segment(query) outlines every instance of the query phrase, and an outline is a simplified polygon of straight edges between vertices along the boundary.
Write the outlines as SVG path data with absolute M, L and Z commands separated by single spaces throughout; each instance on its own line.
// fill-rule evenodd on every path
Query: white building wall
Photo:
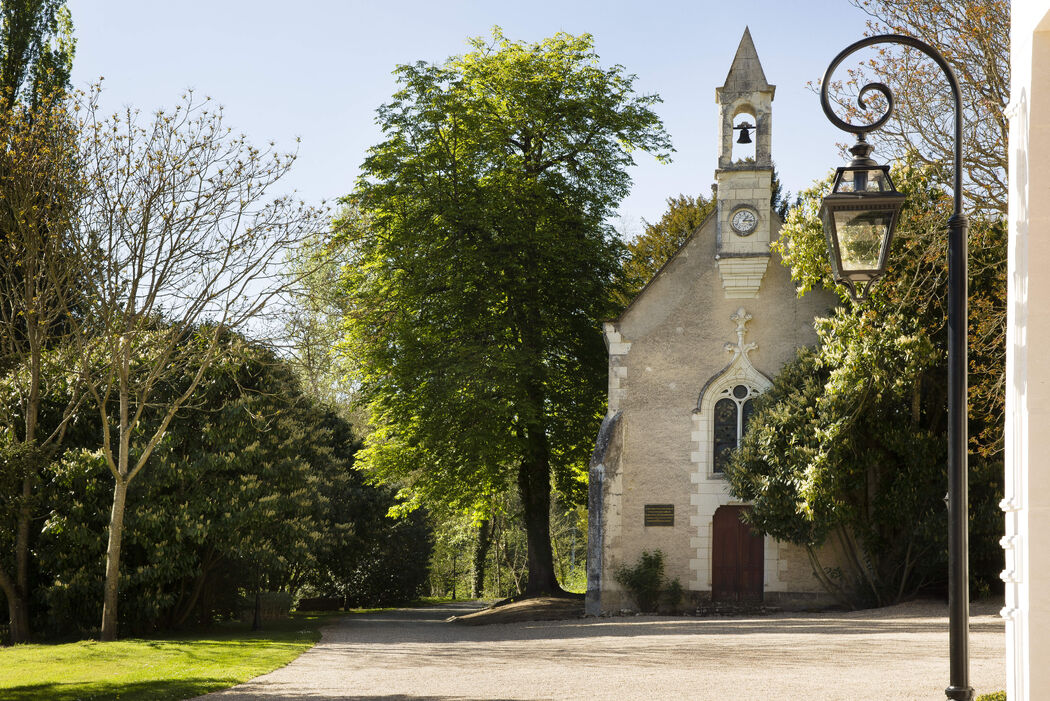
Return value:
M 1050 266 L 1050 42 L 1050 0 L 1015 0 L 1011 9 L 1011 100 L 1007 110 L 1010 126 L 1009 218 L 1010 222 L 1008 283 L 1009 293 L 1007 340 L 1006 463 L 1005 497 L 1001 505 L 1005 514 L 1005 535 L 1002 541 L 1007 561 L 1002 577 L 1006 585 L 1006 604 L 1002 612 L 1006 620 L 1007 650 L 1007 694 L 1010 701 L 1036 701 L 1050 697 L 1050 558 L 1046 540 L 1050 533 L 1050 433 L 1044 429 L 1050 422 L 1050 355 L 1028 352 L 1028 347 L 1043 348 L 1050 344 L 1050 276 L 1038 273 Z

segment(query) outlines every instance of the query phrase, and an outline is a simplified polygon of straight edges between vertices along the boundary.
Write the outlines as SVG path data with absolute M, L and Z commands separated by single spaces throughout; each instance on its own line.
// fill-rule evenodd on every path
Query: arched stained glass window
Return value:
M 713 468 L 714 473 L 722 473 L 733 449 L 737 448 L 750 420 L 753 410 L 752 398 L 758 395 L 758 391 L 754 388 L 743 384 L 739 384 L 732 387 L 724 389 L 714 407 Z

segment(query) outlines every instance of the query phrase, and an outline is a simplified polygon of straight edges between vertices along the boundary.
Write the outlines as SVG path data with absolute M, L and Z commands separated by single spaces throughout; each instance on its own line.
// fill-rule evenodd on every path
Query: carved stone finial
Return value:
M 742 355 L 748 359 L 748 352 L 758 348 L 758 344 L 753 342 L 749 343 L 744 342 L 746 331 L 746 323 L 752 319 L 752 315 L 747 312 L 742 306 L 729 318 L 737 324 L 737 335 L 738 339 L 736 343 L 727 342 L 723 345 L 725 350 L 734 354 L 733 360 L 735 361 L 738 356 Z

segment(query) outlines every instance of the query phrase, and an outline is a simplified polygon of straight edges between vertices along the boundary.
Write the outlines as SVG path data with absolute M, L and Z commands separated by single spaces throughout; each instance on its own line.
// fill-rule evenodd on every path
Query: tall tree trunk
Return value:
M 31 498 L 34 490 L 35 474 L 26 474 L 23 479 L 21 496 L 22 502 L 18 512 L 15 543 L 15 571 L 14 582 L 3 588 L 8 602 L 10 640 L 12 644 L 27 643 L 32 635 L 29 620 L 29 546 L 32 515 Z
M 545 432 L 533 429 L 528 432 L 528 453 L 519 468 L 518 485 L 523 507 L 527 544 L 528 577 L 524 594 L 528 596 L 556 595 L 563 593 L 556 579 L 550 535 L 550 476 L 549 449 Z
M 29 557 L 33 509 L 32 498 L 35 490 L 38 465 L 34 462 L 23 475 L 21 495 L 22 502 L 18 511 L 15 541 L 15 571 L 12 585 L 3 587 L 8 602 L 10 639 L 12 644 L 27 643 L 32 633 L 29 621 Z M 25 434 L 24 441 L 27 446 L 35 446 L 40 403 L 40 345 L 32 314 L 28 314 L 27 335 L 30 347 L 30 389 L 25 418 Z
M 547 370 L 548 355 L 545 335 L 551 328 L 537 302 L 547 292 L 541 272 L 547 252 L 540 252 L 543 245 L 539 224 L 545 202 L 538 198 L 523 205 L 522 234 L 526 234 L 526 242 L 519 249 L 510 274 L 522 283 L 509 302 L 519 340 L 521 383 L 516 409 L 520 422 L 517 427 L 524 444 L 518 474 L 518 488 L 522 504 L 527 543 L 527 578 L 524 596 L 564 595 L 556 577 L 550 530 L 551 465 L 548 433 Z M 539 163 L 541 154 L 526 144 L 523 148 L 529 178 L 537 183 L 542 170 L 529 165 L 528 160 Z
M 115 482 L 108 540 L 101 635 L 101 641 L 114 641 L 117 637 L 117 609 L 119 586 L 119 568 L 125 506 L 128 484 L 126 478 L 118 478 Z
M 10 643 L 15 644 L 28 642 L 31 634 L 29 623 L 28 601 L 27 592 L 15 583 L 5 574 L 0 574 L 0 584 L 7 600 L 9 613 L 9 627 Z
M 550 498 L 551 484 L 550 451 L 547 433 L 543 324 L 538 310 L 532 301 L 536 297 L 530 293 L 518 307 L 521 318 L 518 329 L 526 356 L 526 377 L 523 388 L 525 402 L 519 408 L 523 418 L 524 455 L 519 466 L 518 485 L 522 503 L 527 541 L 527 561 L 528 577 L 524 593 L 528 597 L 563 593 L 556 579 L 550 535 Z M 525 270 L 533 269 L 536 256 L 526 260 Z
M 478 535 L 473 554 L 471 598 L 476 599 L 483 595 L 487 556 L 491 543 L 492 530 L 490 522 L 487 518 L 479 524 Z
M 24 593 L 15 591 L 13 596 L 5 591 L 8 602 L 11 644 L 29 643 L 31 633 L 27 598 Z
M 501 575 L 503 564 L 501 558 L 501 533 L 497 528 L 498 520 L 493 527 L 495 539 L 494 554 L 494 559 L 496 583 L 496 594 L 497 598 L 503 598 L 503 593 Z

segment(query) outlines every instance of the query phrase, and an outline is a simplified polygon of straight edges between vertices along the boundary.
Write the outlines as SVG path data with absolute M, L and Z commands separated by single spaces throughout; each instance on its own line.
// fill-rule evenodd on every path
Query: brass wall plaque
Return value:
M 674 504 L 649 504 L 644 506 L 644 526 L 674 526 Z

